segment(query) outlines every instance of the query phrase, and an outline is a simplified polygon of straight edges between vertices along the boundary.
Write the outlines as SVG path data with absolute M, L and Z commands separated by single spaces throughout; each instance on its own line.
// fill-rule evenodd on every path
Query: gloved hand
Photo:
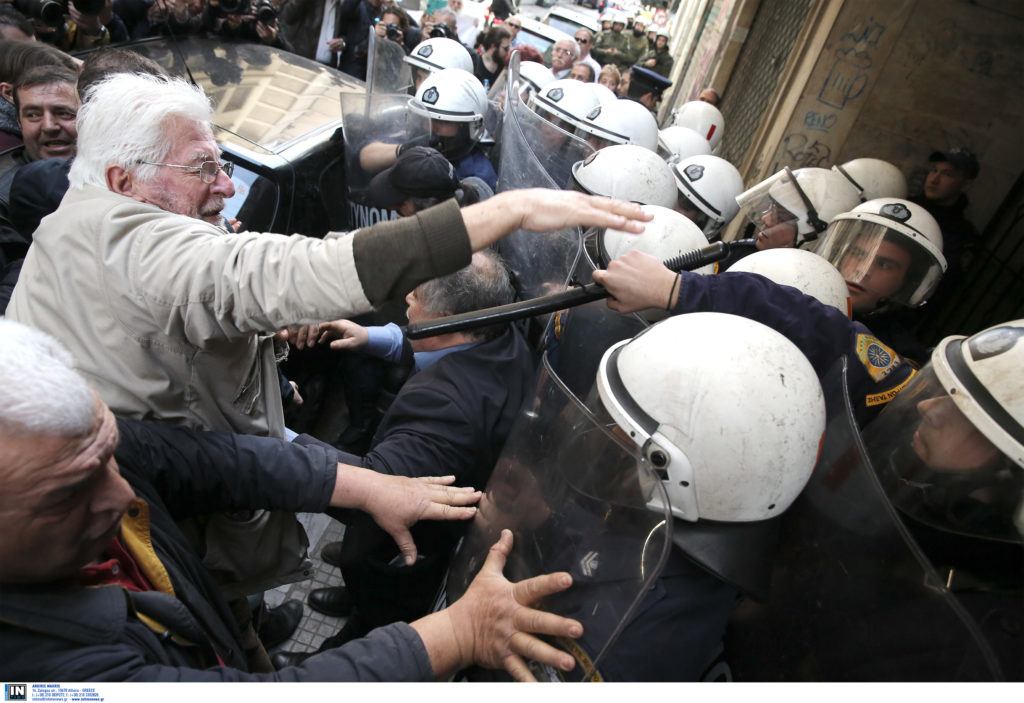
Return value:
M 434 134 L 430 134 L 414 138 L 406 142 L 399 145 L 396 150 L 396 156 L 400 157 L 407 149 L 419 146 L 423 146 L 433 148 L 440 151 L 441 142 L 441 138 Z

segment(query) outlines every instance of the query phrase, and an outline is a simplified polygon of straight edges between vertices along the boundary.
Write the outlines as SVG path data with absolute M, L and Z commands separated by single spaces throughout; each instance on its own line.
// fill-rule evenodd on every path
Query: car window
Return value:
M 232 179 L 236 194 L 226 201 L 222 213 L 227 219 L 235 218 L 240 220 L 244 230 L 262 232 L 271 231 L 277 210 L 279 198 L 279 188 L 273 181 L 250 170 L 236 163 Z

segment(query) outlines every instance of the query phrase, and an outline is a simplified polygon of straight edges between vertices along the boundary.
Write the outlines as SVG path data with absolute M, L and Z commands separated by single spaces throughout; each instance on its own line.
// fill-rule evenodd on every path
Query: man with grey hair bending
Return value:
M 507 323 L 408 341 L 396 325 L 365 328 L 345 319 L 319 325 L 320 341 L 332 340 L 332 349 L 360 349 L 415 369 L 385 413 L 368 452 L 362 457 L 346 456 L 343 461 L 391 475 L 419 477 L 442 473 L 455 475 L 457 484 L 483 490 L 521 407 L 534 387 L 534 355 L 517 330 Z M 324 643 L 323 649 L 366 634 L 370 629 L 400 620 L 408 622 L 427 613 L 446 573 L 451 552 L 464 532 L 464 525 L 420 524 L 412 531 L 419 552 L 416 563 L 405 566 L 388 535 L 364 515 L 348 519 L 343 542 L 324 546 L 324 560 L 340 567 L 345 585 L 313 590 L 308 599 L 311 608 L 332 616 L 349 615 L 343 632 Z M 498 254 L 485 250 L 474 254 L 470 265 L 453 274 L 423 283 L 407 296 L 409 321 L 414 323 L 511 303 L 515 294 L 508 272 Z M 277 653 L 272 660 L 278 667 L 301 660 L 303 655 Z
M 175 523 L 187 515 L 214 510 L 253 508 L 320 511 L 329 505 L 366 511 L 397 539 L 418 519 L 468 519 L 480 493 L 447 485 L 452 478 L 411 479 L 340 464 L 333 452 L 268 438 L 209 432 L 116 418 L 71 367 L 72 357 L 52 338 L 17 322 L 0 319 L 0 373 L 4 386 L 4 401 L 0 406 L 0 673 L 5 680 L 54 681 L 409 681 L 443 679 L 471 664 L 505 668 L 517 679 L 532 680 L 523 655 L 570 671 L 573 657 L 540 641 L 532 633 L 578 638 L 583 632 L 579 622 L 531 609 L 534 601 L 568 588 L 572 578 L 566 573 L 548 574 L 511 585 L 501 573 L 512 544 L 512 533 L 505 531 L 469 591 L 451 607 L 412 622 L 379 629 L 366 638 L 309 659 L 301 667 L 257 675 L 247 668 L 237 627 L 219 590 Z

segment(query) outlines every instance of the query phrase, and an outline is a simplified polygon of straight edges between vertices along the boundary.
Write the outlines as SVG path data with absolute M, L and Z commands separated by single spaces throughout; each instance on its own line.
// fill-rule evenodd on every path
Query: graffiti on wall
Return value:
M 778 170 L 787 165 L 793 168 L 806 167 L 827 167 L 831 165 L 833 147 L 828 136 L 840 122 L 843 112 L 851 106 L 858 107 L 877 71 L 875 55 L 888 26 L 873 16 L 862 16 L 856 18 L 848 30 L 840 36 L 830 56 L 822 55 L 821 62 L 832 61 L 827 72 L 808 97 L 803 98 L 806 109 L 799 121 L 782 140 L 773 169 Z

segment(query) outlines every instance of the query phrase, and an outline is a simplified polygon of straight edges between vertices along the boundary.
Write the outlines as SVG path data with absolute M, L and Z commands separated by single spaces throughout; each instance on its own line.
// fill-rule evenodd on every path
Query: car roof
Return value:
M 594 34 L 598 33 L 601 28 L 600 22 L 590 15 L 570 9 L 561 7 L 554 7 L 548 13 L 544 20 L 546 24 L 551 16 L 558 17 L 566 21 L 588 29 Z
M 222 144 L 226 141 L 251 151 L 254 146 L 265 152 L 281 154 L 313 136 L 328 131 L 332 134 L 342 122 L 339 92 L 366 92 L 365 84 L 339 71 L 292 53 L 260 44 L 233 44 L 200 37 L 187 37 L 176 41 L 161 38 L 119 45 L 153 59 L 173 75 L 192 79 L 203 88 L 214 107 L 213 123 L 217 128 L 217 140 Z
M 531 45 L 543 54 L 560 39 L 574 40 L 573 36 L 539 21 L 526 17 L 522 17 L 522 27 L 519 36 L 522 40 Z

